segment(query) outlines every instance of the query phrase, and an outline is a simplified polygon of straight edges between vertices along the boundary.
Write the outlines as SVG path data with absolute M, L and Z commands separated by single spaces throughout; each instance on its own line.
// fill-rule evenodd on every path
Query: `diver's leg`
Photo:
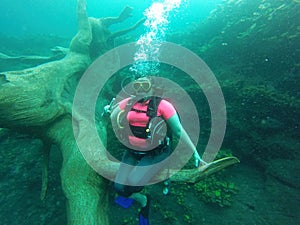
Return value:
M 125 197 L 129 197 L 135 190 L 132 190 L 132 188 L 130 186 L 126 185 L 128 178 L 130 175 L 134 166 L 138 164 L 138 160 L 133 153 L 129 152 L 130 151 L 125 151 L 125 152 L 122 159 L 122 163 L 121 163 L 117 174 L 115 180 L 114 187 L 118 194 L 119 194 Z
M 146 195 L 142 194 L 138 192 L 136 193 L 131 194 L 133 195 L 128 196 L 133 199 L 139 203 L 141 203 L 139 204 L 143 207 L 145 207 L 147 203 L 147 199 Z
M 161 153 L 156 155 L 150 154 L 145 155 L 136 166 L 134 170 L 132 170 L 129 176 L 128 181 L 130 185 L 135 186 L 142 186 L 146 184 L 157 174 L 165 167 L 167 162 L 161 162 L 165 159 L 170 155 L 170 148 L 169 146 L 165 146 L 165 148 Z

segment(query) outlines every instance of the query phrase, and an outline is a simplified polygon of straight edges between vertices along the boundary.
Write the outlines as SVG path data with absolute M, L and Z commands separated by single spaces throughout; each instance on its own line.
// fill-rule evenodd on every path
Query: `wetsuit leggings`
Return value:
M 122 162 L 121 164 L 115 180 L 114 187 L 118 194 L 127 197 L 134 193 L 140 192 L 143 189 L 144 185 L 148 183 L 158 172 L 167 167 L 166 165 L 166 161 L 162 162 L 165 159 L 170 155 L 170 146 L 165 146 L 162 148 L 157 150 L 153 150 L 149 153 L 145 154 L 138 154 L 133 152 L 129 150 L 126 150 L 123 156 Z

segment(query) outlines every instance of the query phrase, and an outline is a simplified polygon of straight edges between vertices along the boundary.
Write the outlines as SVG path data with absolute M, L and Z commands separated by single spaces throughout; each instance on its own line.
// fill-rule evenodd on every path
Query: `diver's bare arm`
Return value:
M 192 152 L 196 151 L 196 147 L 195 146 L 191 140 L 189 136 L 185 130 L 182 126 L 178 116 L 179 115 L 175 114 L 165 122 L 169 125 L 172 130 L 173 134 L 178 138 L 181 138 L 183 141 Z

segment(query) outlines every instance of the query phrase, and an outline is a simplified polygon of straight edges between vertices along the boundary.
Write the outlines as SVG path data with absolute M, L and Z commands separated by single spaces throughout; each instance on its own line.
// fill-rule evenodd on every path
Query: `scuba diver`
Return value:
M 125 147 L 125 151 L 122 160 L 121 164 L 115 179 L 114 187 L 119 195 L 115 201 L 120 205 L 125 208 L 129 207 L 134 199 L 141 204 L 141 209 L 139 213 L 139 225 L 149 225 L 150 196 L 140 193 L 143 189 L 145 184 L 147 183 L 167 165 L 163 162 L 171 153 L 170 141 L 171 135 L 181 139 L 188 149 L 192 151 L 196 167 L 207 164 L 200 157 L 196 148 L 186 131 L 182 126 L 178 115 L 173 105 L 168 101 L 157 95 L 158 85 L 152 77 L 141 77 L 132 82 L 132 88 L 134 92 L 134 96 L 122 100 L 112 107 L 112 103 L 104 107 L 105 114 L 109 115 L 116 135 Z

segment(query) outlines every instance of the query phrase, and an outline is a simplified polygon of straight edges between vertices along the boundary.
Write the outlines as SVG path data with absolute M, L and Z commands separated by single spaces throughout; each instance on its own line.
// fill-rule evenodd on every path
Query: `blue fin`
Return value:
M 133 201 L 133 199 L 131 198 L 127 198 L 122 196 L 118 196 L 115 200 L 115 204 L 116 203 L 122 207 L 124 208 L 128 208 L 132 205 Z
M 149 215 L 150 209 L 151 199 L 150 195 L 146 194 L 147 200 L 146 206 L 141 208 L 139 215 L 139 225 L 149 225 Z
M 139 225 L 149 225 L 149 219 L 144 217 L 141 212 L 139 215 Z

